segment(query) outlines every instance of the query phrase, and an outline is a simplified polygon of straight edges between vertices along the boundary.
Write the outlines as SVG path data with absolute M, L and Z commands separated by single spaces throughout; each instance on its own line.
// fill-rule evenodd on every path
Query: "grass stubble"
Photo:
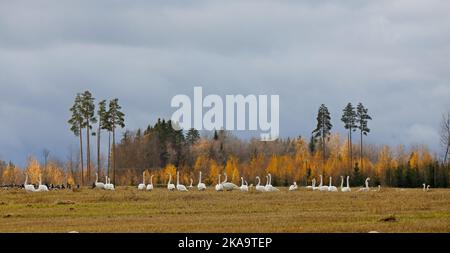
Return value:
M 206 192 L 199 192 L 195 189 L 189 192 L 169 192 L 164 188 L 158 188 L 151 192 L 139 191 L 134 187 L 119 187 L 114 191 L 107 191 L 85 188 L 78 192 L 64 190 L 36 193 L 29 193 L 22 190 L 0 190 L 0 232 L 67 232 L 71 231 L 86 232 L 217 232 L 221 233 L 238 232 L 266 233 L 277 232 L 361 232 L 366 233 L 370 231 L 387 232 L 450 232 L 450 189 L 434 189 L 429 192 L 424 192 L 420 189 L 385 188 L 380 191 L 341 193 L 309 191 L 302 189 L 295 192 L 288 192 L 286 188 L 281 188 L 280 192 L 267 193 L 253 192 L 215 192 L 211 186 Z

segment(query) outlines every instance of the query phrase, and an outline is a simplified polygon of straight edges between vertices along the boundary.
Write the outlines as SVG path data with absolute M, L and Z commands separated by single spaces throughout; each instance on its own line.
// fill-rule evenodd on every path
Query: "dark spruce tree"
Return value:
M 200 138 L 200 136 L 199 131 L 194 128 L 190 128 L 187 133 L 186 136 L 186 142 L 191 146 L 197 142 Z
M 344 124 L 344 128 L 349 131 L 348 132 L 348 149 L 350 161 L 349 168 L 352 168 L 353 164 L 352 136 L 352 132 L 356 130 L 357 125 L 356 124 L 356 114 L 355 109 L 351 103 L 348 103 L 346 107 L 343 110 L 343 114 L 341 118 L 341 120 Z
M 356 113 L 356 117 L 357 127 L 360 131 L 360 165 L 363 170 L 363 135 L 367 136 L 367 134 L 371 131 L 368 127 L 368 120 L 372 120 L 371 116 L 368 113 L 368 109 L 364 107 L 362 103 L 359 103 L 357 106 Z
M 317 118 L 317 124 L 316 129 L 314 129 L 312 133 L 315 138 L 320 140 L 320 142 L 322 153 L 322 166 L 324 162 L 326 157 L 326 142 L 329 138 L 331 132 L 332 127 L 330 114 L 327 107 L 323 104 L 319 107 Z

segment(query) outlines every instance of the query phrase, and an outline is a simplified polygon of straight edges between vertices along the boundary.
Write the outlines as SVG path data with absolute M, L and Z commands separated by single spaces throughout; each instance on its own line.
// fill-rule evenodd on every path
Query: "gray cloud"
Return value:
M 450 78 L 448 70 L 450 55 L 450 3 L 446 1 L 348 1 L 344 3 L 331 1 L 97 1 L 50 1 L 1 1 L 0 6 L 0 125 L 0 157 L 22 162 L 28 154 L 40 155 L 42 147 L 50 148 L 55 155 L 64 157 L 68 146 L 77 144 L 67 127 L 68 109 L 76 93 L 89 88 L 97 98 L 119 97 L 127 114 L 127 128 L 144 127 L 159 117 L 169 117 L 174 110 L 170 107 L 170 98 L 176 94 L 192 94 L 194 85 L 203 85 L 205 93 L 226 94 L 279 94 L 281 106 L 281 136 L 308 136 L 315 125 L 315 114 L 319 105 L 323 102 L 330 107 L 336 131 L 343 132 L 340 120 L 341 110 L 347 102 L 364 102 L 373 116 L 372 133 L 367 139 L 373 143 L 424 143 L 438 151 L 438 129 L 441 112 L 450 109 Z

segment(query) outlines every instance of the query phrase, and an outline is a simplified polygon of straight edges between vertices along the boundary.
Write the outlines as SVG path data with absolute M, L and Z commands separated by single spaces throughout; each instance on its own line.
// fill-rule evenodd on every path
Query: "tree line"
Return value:
M 367 108 L 360 102 L 356 107 L 349 103 L 343 108 L 340 119 L 347 132 L 344 139 L 338 133 L 332 132 L 331 115 L 325 104 L 320 106 L 316 117 L 317 125 L 309 137 L 283 138 L 270 142 L 265 142 L 258 139 L 241 140 L 227 131 L 201 132 L 191 128 L 187 131 L 174 129 L 170 120 L 159 119 L 145 128 L 133 130 L 125 130 L 117 144 L 115 140 L 115 128 L 125 126 L 124 117 L 117 99 L 100 101 L 95 112 L 94 98 L 88 91 L 77 95 L 71 111 L 73 115 L 69 121 L 72 132 L 79 138 L 80 150 L 69 156 L 66 161 L 49 160 L 49 165 L 40 166 L 36 158 L 30 158 L 26 170 L 37 176 L 37 171 L 45 173 L 43 179 L 56 183 L 61 180 L 84 184 L 92 184 L 91 169 L 97 166 L 97 173 L 102 177 L 110 174 L 110 159 L 113 178 L 118 185 L 134 185 L 142 181 L 142 172 L 155 175 L 155 184 L 166 184 L 169 174 L 175 175 L 176 171 L 181 171 L 182 182 L 188 183 L 191 177 L 196 181 L 201 170 L 207 184 L 216 183 L 218 174 L 226 172 L 230 180 L 238 184 L 241 176 L 252 182 L 257 175 L 273 174 L 274 185 L 290 185 L 294 180 L 303 185 L 310 184 L 312 179 L 322 175 L 327 179 L 332 175 L 335 185 L 339 184 L 340 176 L 351 176 L 351 186 L 361 186 L 366 177 L 372 177 L 372 184 L 396 187 L 420 187 L 423 182 L 434 187 L 449 187 L 449 164 L 447 159 L 450 142 L 450 114 L 444 115 L 441 126 L 441 143 L 445 154 L 443 160 L 424 145 L 415 145 L 408 147 L 401 145 L 396 146 L 365 144 L 363 138 L 370 133 L 369 123 L 372 119 Z M 2 182 L 21 182 L 23 175 L 14 165 L 2 162 L 0 165 Z M 100 137 L 102 131 L 108 132 L 109 140 L 107 155 L 108 164 L 105 169 L 101 162 Z M 97 160 L 96 165 L 91 161 L 89 136 L 97 136 Z M 86 140 L 86 176 L 84 172 L 83 144 Z M 354 133 L 359 135 L 359 141 L 354 143 Z M 97 123 L 95 134 L 92 125 Z M 355 156 L 354 150 L 359 150 Z

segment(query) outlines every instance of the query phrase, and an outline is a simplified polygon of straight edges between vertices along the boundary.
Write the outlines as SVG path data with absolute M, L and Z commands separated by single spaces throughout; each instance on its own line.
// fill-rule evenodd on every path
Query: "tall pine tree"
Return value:
M 89 182 L 91 178 L 91 161 L 90 156 L 91 158 L 90 145 L 90 137 L 92 128 L 92 124 L 97 122 L 97 120 L 95 116 L 95 106 L 94 101 L 95 99 L 89 91 L 85 91 L 82 95 L 81 98 L 82 102 L 81 103 L 81 112 L 83 116 L 84 123 L 84 127 L 86 127 L 86 140 L 87 138 L 86 148 L 87 176 Z
M 322 104 L 319 109 L 317 117 L 317 124 L 316 129 L 312 132 L 314 137 L 320 139 L 320 143 L 322 151 L 322 156 L 323 160 L 322 163 L 323 165 L 326 158 L 326 142 L 329 138 L 331 131 L 332 127 L 330 114 L 327 107 L 323 104 Z
M 79 137 L 80 149 L 80 163 L 81 169 L 80 173 L 81 179 L 81 185 L 83 185 L 84 169 L 83 148 L 83 143 L 82 130 L 84 127 L 84 121 L 82 111 L 82 97 L 80 93 L 78 93 L 76 97 L 73 106 L 69 109 L 72 113 L 72 115 L 68 122 L 71 126 L 70 130 L 74 133 L 75 136 Z
M 362 169 L 363 167 L 363 135 L 367 135 L 370 131 L 368 127 L 368 120 L 372 120 L 371 116 L 368 113 L 368 109 L 364 107 L 362 103 L 359 103 L 357 106 L 356 116 L 356 120 L 358 124 L 357 128 L 360 130 L 360 165 Z
M 352 168 L 353 164 L 352 137 L 352 132 L 356 130 L 357 125 L 356 124 L 356 114 L 355 109 L 351 103 L 348 103 L 346 107 L 343 110 L 343 114 L 341 118 L 341 120 L 344 124 L 344 128 L 348 130 L 348 149 L 350 160 L 350 164 L 349 168 Z
M 121 110 L 121 106 L 119 104 L 118 98 L 114 98 L 116 99 L 111 100 L 109 104 L 109 108 L 108 115 L 109 122 L 112 132 L 113 147 L 112 149 L 113 171 L 113 184 L 116 184 L 116 152 L 115 135 L 115 131 L 117 127 L 121 127 L 121 128 L 125 127 L 124 118 L 125 117 L 124 113 L 119 110 Z
M 97 114 L 98 116 L 98 129 L 96 135 L 97 133 L 97 172 L 100 177 L 101 163 L 101 131 L 104 130 L 108 130 L 109 132 L 110 127 L 109 125 L 108 112 L 106 109 L 106 100 L 99 101 Z

